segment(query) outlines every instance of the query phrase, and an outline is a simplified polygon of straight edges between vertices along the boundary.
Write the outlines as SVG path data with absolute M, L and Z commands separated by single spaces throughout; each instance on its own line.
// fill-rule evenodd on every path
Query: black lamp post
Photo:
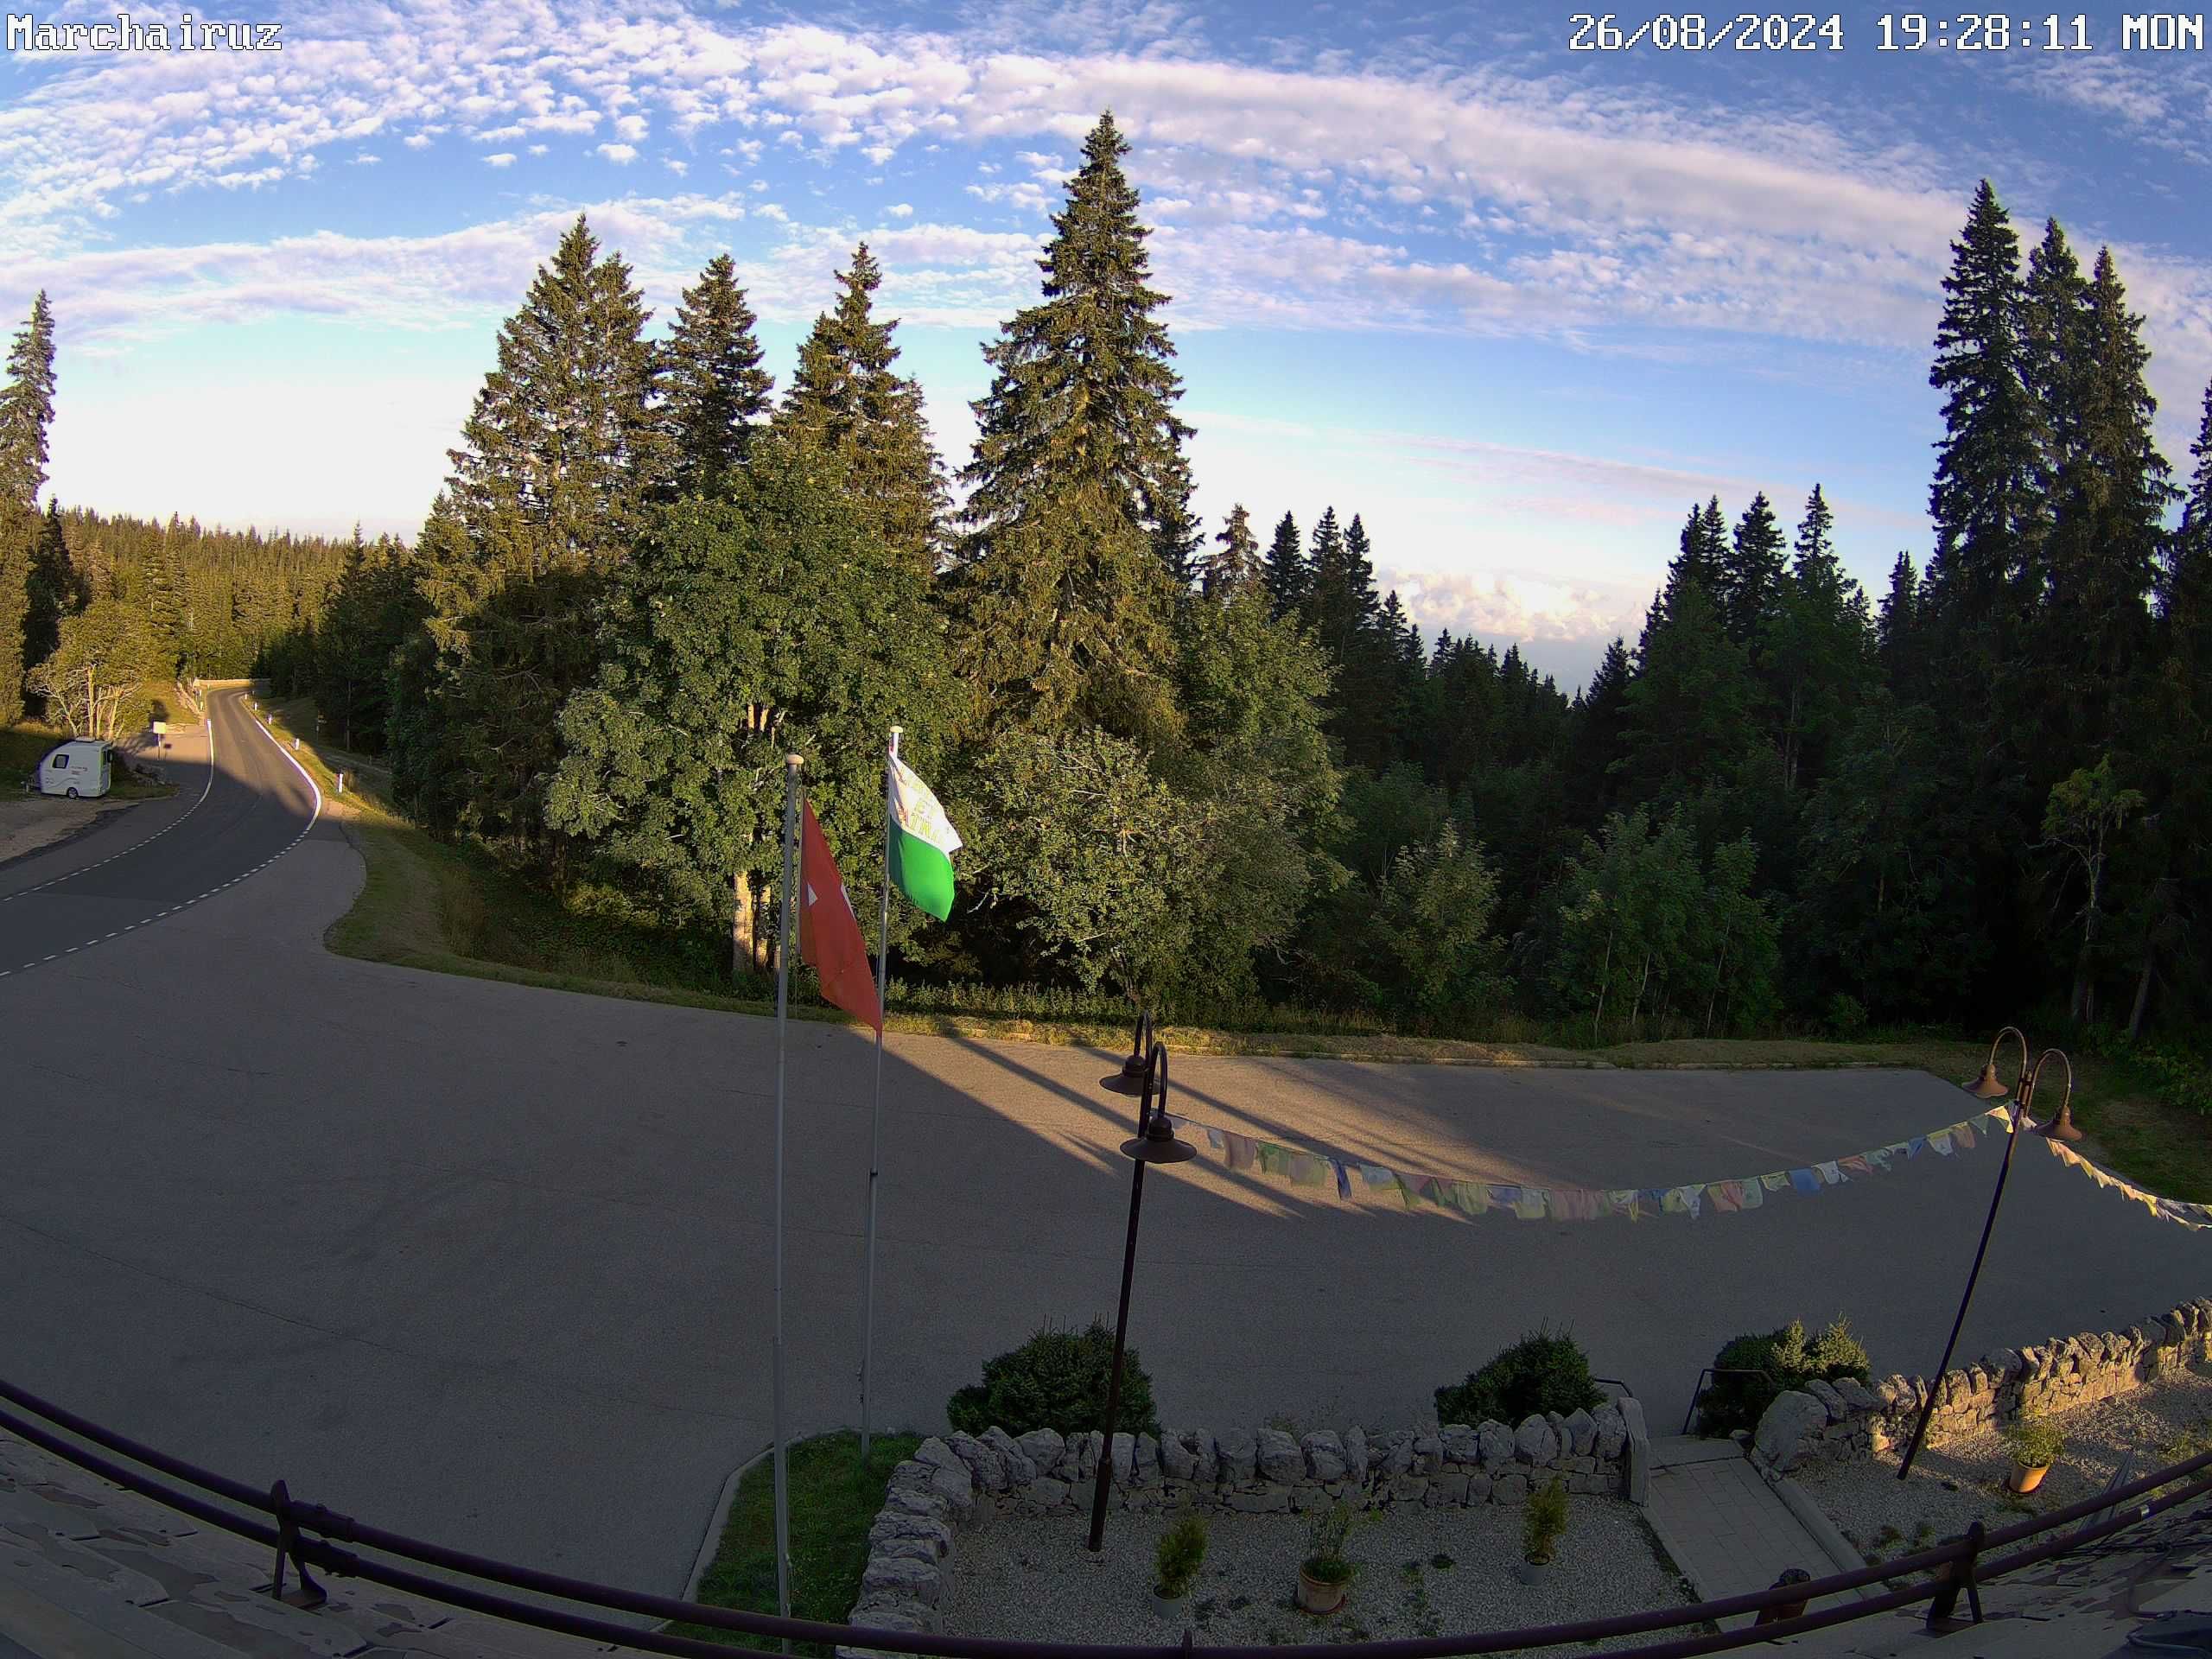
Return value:
M 1898 1479 L 1906 1479 L 1923 1441 L 1935 1408 L 1936 1390 L 1949 1365 L 1982 1267 L 2006 1181 L 2015 1145 L 2022 1130 L 2034 1128 L 2030 1113 L 2042 1067 L 2051 1057 L 2059 1058 L 2067 1070 L 2067 1092 L 2059 1119 L 2054 1119 L 2045 1132 L 2056 1135 L 2069 1102 L 2073 1085 L 2070 1063 L 2060 1050 L 2048 1049 L 2030 1065 L 2028 1040 L 2018 1028 L 2006 1027 L 1993 1042 L 1990 1057 L 1977 1080 L 1963 1085 L 1969 1093 L 1983 1100 L 2002 1098 L 2007 1091 L 1997 1077 L 1994 1056 L 2007 1033 L 2018 1040 L 2022 1065 L 2015 1083 L 2005 1151 L 1989 1210 L 1961 1300 L 1939 1365 L 1929 1382 L 1927 1395 L 1900 1466 Z M 2080 1139 L 2080 1131 L 2073 1130 L 2072 1138 Z
M 1154 1046 L 1153 1022 L 1149 1009 L 1139 1014 L 1131 1052 L 1118 1071 L 1101 1079 L 1102 1085 L 1113 1091 L 1134 1096 L 1141 1096 L 1146 1089 L 1150 1052 Z
M 1147 1164 L 1176 1164 L 1195 1157 L 1195 1147 L 1177 1140 L 1166 1111 L 1168 1060 L 1163 1043 L 1151 1045 L 1142 1077 L 1137 1136 L 1122 1143 L 1121 1151 L 1135 1162 L 1115 1339 L 1087 1548 L 1095 1554 L 1102 1549 L 1111 1474 L 1113 1448 L 1119 1402 L 1144 1178 Z

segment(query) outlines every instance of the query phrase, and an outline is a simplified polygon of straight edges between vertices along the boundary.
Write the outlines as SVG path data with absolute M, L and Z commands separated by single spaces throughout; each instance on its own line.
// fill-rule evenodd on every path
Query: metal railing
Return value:
M 957 1659 L 1156 1659 L 1201 1650 L 1213 1659 L 1281 1659 L 1285 1653 L 1385 1659 L 1451 1659 L 1666 1631 L 1786 1605 L 1846 1596 L 1839 1605 L 1762 1625 L 1680 1636 L 1624 1651 L 1642 1659 L 1693 1659 L 1930 1601 L 1930 1622 L 1948 1617 L 1961 1593 L 1980 1618 L 1979 1586 L 2212 1493 L 2212 1452 L 2204 1452 L 2119 1488 L 1993 1532 L 1976 1523 L 1965 1537 L 1873 1567 L 1688 1605 L 1510 1630 L 1368 1642 L 1193 1648 L 1192 1639 L 1154 1644 L 1064 1643 L 890 1630 L 740 1611 L 552 1574 L 404 1536 L 291 1497 L 283 1480 L 265 1491 L 141 1445 L 0 1380 L 0 1428 L 116 1484 L 278 1553 L 270 1592 L 303 1608 L 321 1605 L 325 1596 L 307 1569 L 374 1582 L 453 1607 L 613 1646 L 696 1659 L 729 1659 L 729 1646 L 516 1599 L 354 1552 L 344 1544 L 487 1583 L 595 1609 L 758 1637 Z M 1851 1592 L 1921 1572 L 1938 1575 L 1867 1599 Z M 301 1586 L 283 1595 L 288 1564 Z M 56 1428 L 114 1456 L 75 1446 Z

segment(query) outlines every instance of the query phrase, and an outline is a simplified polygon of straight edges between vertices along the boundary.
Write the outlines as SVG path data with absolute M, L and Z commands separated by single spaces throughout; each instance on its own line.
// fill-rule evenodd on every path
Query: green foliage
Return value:
M 2064 1439 L 2056 1427 L 2044 1419 L 2028 1417 L 2006 1426 L 1999 1433 L 2015 1463 L 2023 1468 L 2047 1467 L 2056 1463 L 2064 1451 Z
M 681 297 L 671 335 L 660 350 L 661 416 L 667 427 L 671 464 L 668 486 L 672 493 L 717 496 L 745 457 L 753 429 L 768 413 L 773 378 L 760 367 L 763 354 L 755 334 L 757 320 L 735 278 L 734 264 L 727 253 L 715 256 Z
M 1866 1030 L 1868 1021 L 1868 1014 L 1864 1005 L 1848 993 L 1839 991 L 1831 995 L 1824 1006 L 1823 1024 L 1831 1034 L 1842 1040 L 1855 1038 Z
M 1447 823 L 1431 842 L 1402 849 L 1370 912 L 1377 1006 L 1420 1029 L 1443 1020 L 1461 1020 L 1502 1005 L 1510 984 L 1503 969 L 1503 944 L 1493 928 L 1498 885 L 1478 846 L 1463 843 L 1456 825 Z
M 981 1382 L 960 1389 L 947 1402 L 947 1418 L 952 1429 L 977 1435 L 995 1425 L 1014 1435 L 1047 1427 L 1068 1437 L 1100 1431 L 1112 1364 L 1113 1332 L 1096 1319 L 1084 1331 L 1055 1330 L 1047 1323 L 1020 1347 L 986 1361 Z M 1116 1433 L 1159 1433 L 1150 1378 L 1134 1348 L 1125 1350 Z
M 1562 1480 L 1555 1475 L 1545 1486 L 1531 1494 L 1523 1510 L 1522 1542 L 1524 1559 L 1533 1565 L 1548 1564 L 1553 1558 L 1558 1544 L 1568 1527 L 1569 1511 L 1567 1494 Z
M 1700 1432 L 1717 1439 L 1738 1428 L 1755 1429 L 1761 1416 L 1781 1392 L 1796 1389 L 1813 1378 L 1830 1382 L 1846 1375 L 1864 1382 L 1869 1375 L 1868 1358 L 1844 1319 L 1838 1318 L 1809 1342 L 1802 1320 L 1766 1334 L 1739 1336 L 1724 1345 L 1713 1359 L 1715 1376 L 1699 1405 Z
M 1337 1501 L 1316 1509 L 1309 1522 L 1306 1551 L 1300 1570 L 1317 1582 L 1332 1585 L 1349 1583 L 1356 1575 L 1357 1567 L 1345 1555 L 1349 1536 L 1359 1517 L 1359 1512 L 1349 1502 Z
M 1541 1328 L 1501 1352 L 1459 1383 L 1438 1388 L 1434 1396 L 1439 1422 L 1475 1425 L 1489 1420 L 1515 1427 L 1531 1415 L 1556 1411 L 1563 1414 L 1598 1407 L 1605 1397 L 1592 1381 L 1587 1357 L 1571 1336 Z
M 75 735 L 114 741 L 144 728 L 150 716 L 152 685 L 168 680 L 169 669 L 160 643 L 143 615 L 114 599 L 102 599 L 60 624 L 59 645 L 29 676 L 29 685 Z
M 1155 1549 L 1155 1589 L 1160 1595 L 1176 1599 L 1186 1595 L 1201 1570 L 1208 1543 L 1208 1525 L 1204 1517 L 1193 1512 L 1185 1512 L 1163 1532 Z

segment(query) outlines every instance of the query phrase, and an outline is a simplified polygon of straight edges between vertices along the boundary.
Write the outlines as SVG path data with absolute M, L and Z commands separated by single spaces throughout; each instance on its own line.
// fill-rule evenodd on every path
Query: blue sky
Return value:
M 868 3 L 832 10 L 649 0 L 221 4 L 199 16 L 283 25 L 282 52 L 10 53 L 0 70 L 0 310 L 18 318 L 44 285 L 61 322 L 53 486 L 67 504 L 308 530 L 416 530 L 508 312 L 577 210 L 633 264 L 664 327 L 677 292 L 715 252 L 734 255 L 779 378 L 856 239 L 872 243 L 941 448 L 957 467 L 987 377 L 977 346 L 1035 291 L 1034 253 L 1085 129 L 1109 104 L 1126 130 L 1185 377 L 1199 506 L 1212 530 L 1237 499 L 1260 521 L 1358 512 L 1418 620 L 1523 646 L 1572 687 L 1616 631 L 1633 636 L 1689 503 L 1717 491 L 1732 517 L 1762 487 L 1791 524 L 1816 480 L 1835 505 L 1847 563 L 1877 592 L 1897 550 L 1926 553 L 1925 498 L 1938 405 L 1925 380 L 1942 274 L 1975 180 L 1987 174 L 2029 237 L 2055 213 L 2088 257 L 2108 241 L 2147 327 L 2168 455 L 2183 459 L 2212 362 L 2212 57 L 2123 52 L 2118 10 L 2087 12 L 2091 52 L 1881 53 L 1874 9 L 1845 10 L 1842 50 L 1573 53 L 1566 9 L 1393 3 Z M 38 23 L 112 22 L 116 0 L 29 9 Z M 134 18 L 176 29 L 183 8 L 138 7 Z

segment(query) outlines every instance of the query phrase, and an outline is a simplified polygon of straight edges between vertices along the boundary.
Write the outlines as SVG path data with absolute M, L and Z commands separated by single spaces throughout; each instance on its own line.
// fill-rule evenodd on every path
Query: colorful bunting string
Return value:
M 1180 1131 L 1203 1135 L 1207 1147 L 1232 1170 L 1281 1176 L 1300 1186 L 1333 1187 L 1338 1198 L 1351 1201 L 1354 1173 L 1367 1190 L 1395 1190 L 1408 1209 L 1429 1203 L 1473 1217 L 1497 1212 L 1529 1220 L 1643 1219 L 1665 1214 L 1699 1217 L 1707 1207 L 1724 1215 L 1759 1208 L 1770 1194 L 1807 1196 L 1890 1171 L 1895 1160 L 1929 1154 L 1947 1157 L 1975 1147 L 1977 1124 L 1985 1134 L 2010 1128 L 2009 1111 L 2000 1108 L 1923 1135 L 1811 1166 L 1746 1177 L 1660 1188 L 1612 1189 L 1543 1188 L 1453 1179 L 1313 1154 L 1171 1114 L 1170 1122 Z M 2062 1159 L 2089 1173 L 2100 1185 L 2116 1187 L 2160 1217 L 2192 1226 L 2212 1227 L 2212 1206 L 2179 1204 L 2146 1193 L 2100 1170 L 2058 1141 L 2046 1141 Z
M 2083 1157 L 2061 1141 L 2046 1137 L 2045 1145 L 2062 1163 L 2085 1174 L 2100 1187 L 2115 1191 L 2132 1202 L 2141 1204 L 2154 1218 L 2199 1230 L 2212 1228 L 2212 1205 L 2182 1202 L 2152 1194 L 2113 1174 Z

